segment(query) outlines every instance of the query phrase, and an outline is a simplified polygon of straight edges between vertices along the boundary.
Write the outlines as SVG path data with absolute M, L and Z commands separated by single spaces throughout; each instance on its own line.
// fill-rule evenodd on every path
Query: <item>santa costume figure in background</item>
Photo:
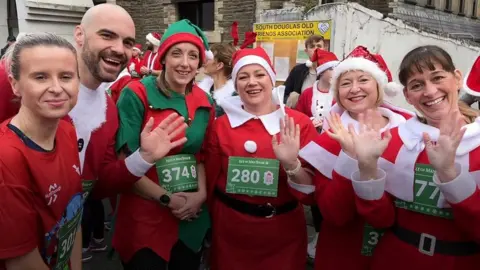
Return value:
M 127 69 L 130 74 L 132 78 L 139 79 L 141 78 L 141 72 L 140 72 L 142 57 L 142 45 L 137 43 L 133 49 L 132 57 L 127 65 Z
M 317 71 L 317 80 L 312 87 L 306 89 L 300 96 L 295 109 L 305 114 L 311 118 L 316 128 L 321 130 L 321 126 L 324 118 L 329 112 L 332 105 L 334 104 L 333 93 L 330 88 L 330 82 L 332 75 L 332 70 L 339 62 L 334 53 L 320 49 L 316 49 L 311 59 L 313 61 L 317 63 L 316 73 Z
M 157 32 L 152 32 L 147 35 L 146 38 L 152 45 L 154 49 L 146 51 L 141 62 L 140 72 L 141 76 L 146 76 L 151 75 L 158 76 L 162 70 L 162 66 L 158 57 L 158 50 L 160 46 L 160 41 L 163 37 Z

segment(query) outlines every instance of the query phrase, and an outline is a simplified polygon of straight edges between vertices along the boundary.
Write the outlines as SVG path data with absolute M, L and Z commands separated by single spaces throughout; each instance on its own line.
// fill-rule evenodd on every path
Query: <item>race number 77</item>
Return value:
M 429 199 L 433 200 L 437 195 L 439 193 L 439 189 L 435 183 L 428 181 L 415 179 L 415 183 L 420 185 L 420 187 L 417 192 L 416 195 L 416 197 L 421 197 L 425 190 L 427 186 L 435 187 L 432 193 L 430 194 Z

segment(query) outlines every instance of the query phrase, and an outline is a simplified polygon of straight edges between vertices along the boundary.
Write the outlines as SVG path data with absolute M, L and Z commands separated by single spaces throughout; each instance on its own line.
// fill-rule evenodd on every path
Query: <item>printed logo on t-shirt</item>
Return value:
M 78 166 L 74 164 L 73 167 L 73 168 L 78 175 L 81 175 L 79 166 Z
M 54 183 L 49 186 L 49 191 L 45 196 L 46 200 L 48 200 L 48 201 L 47 205 L 49 206 L 53 204 L 57 199 L 57 193 L 61 191 L 62 187 L 61 186 Z
M 51 269 L 56 270 L 62 270 L 69 269 L 69 262 L 77 231 L 81 222 L 81 220 L 83 209 L 83 201 L 81 193 L 77 193 L 72 198 L 68 204 L 60 219 L 50 231 L 45 234 L 45 246 L 42 250 L 41 254 L 44 260 Z

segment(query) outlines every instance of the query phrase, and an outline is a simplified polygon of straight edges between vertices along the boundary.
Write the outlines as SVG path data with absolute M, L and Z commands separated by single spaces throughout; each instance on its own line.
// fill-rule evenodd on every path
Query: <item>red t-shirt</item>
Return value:
M 68 264 L 76 233 L 81 221 L 83 205 L 82 188 L 80 173 L 80 165 L 75 131 L 72 125 L 65 121 L 61 120 L 55 138 L 55 149 L 51 151 L 40 151 L 26 145 L 23 140 L 29 140 L 19 136 L 11 129 L 7 125 L 10 119 L 0 124 L 0 269 L 5 269 L 4 260 L 21 256 L 26 254 L 37 248 L 48 267 L 62 269 Z

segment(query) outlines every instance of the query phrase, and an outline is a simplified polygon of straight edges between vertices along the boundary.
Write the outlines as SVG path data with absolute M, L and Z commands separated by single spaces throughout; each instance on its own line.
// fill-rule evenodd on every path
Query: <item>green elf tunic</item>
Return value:
M 213 101 L 206 93 L 196 86 L 185 96 L 171 91 L 169 98 L 158 89 L 155 76 L 150 76 L 138 81 L 131 82 L 122 92 L 117 105 L 120 119 L 120 126 L 117 136 L 117 151 L 124 150 L 126 146 L 131 152 L 139 148 L 141 130 L 149 118 L 154 117 L 155 126 L 174 111 L 186 118 L 189 126 L 186 130 L 187 143 L 173 150 L 146 173 L 148 178 L 173 193 L 183 191 L 196 191 L 198 185 L 196 164 L 203 162 L 203 141 L 215 118 L 215 112 Z M 128 262 L 136 252 L 143 248 L 149 248 L 166 260 L 169 261 L 171 249 L 179 239 L 195 252 L 199 251 L 206 233 L 210 226 L 210 220 L 208 212 L 204 205 L 198 219 L 191 222 L 181 221 L 174 217 L 169 208 L 162 206 L 157 202 L 144 199 L 132 192 L 121 196 L 113 240 L 113 246 L 123 261 Z

